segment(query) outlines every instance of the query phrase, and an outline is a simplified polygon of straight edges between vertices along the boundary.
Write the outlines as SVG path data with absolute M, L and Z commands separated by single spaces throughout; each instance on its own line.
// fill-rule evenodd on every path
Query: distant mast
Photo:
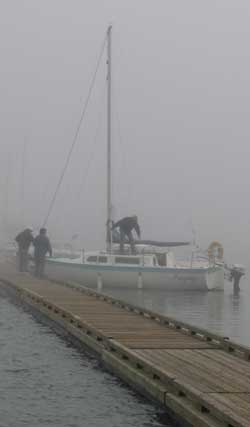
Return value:
M 111 184 L 111 148 L 112 130 L 111 125 L 112 127 L 111 118 L 112 113 L 111 106 L 111 91 L 112 87 L 111 76 L 111 42 L 112 26 L 110 25 L 107 31 L 107 238 L 106 236 L 107 242 L 107 252 L 112 253 L 112 241 L 111 224 L 112 218 L 112 208 L 111 191 L 112 193 Z
M 27 144 L 27 140 L 24 140 L 23 145 L 21 159 L 21 178 L 20 182 L 21 186 L 20 191 L 20 202 L 21 220 L 21 224 L 24 228 L 24 223 L 25 201 L 24 202 L 25 196 L 25 176 L 26 162 Z

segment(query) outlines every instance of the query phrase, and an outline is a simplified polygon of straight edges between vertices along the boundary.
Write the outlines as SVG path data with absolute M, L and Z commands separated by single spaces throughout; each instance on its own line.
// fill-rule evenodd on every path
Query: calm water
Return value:
M 240 284 L 241 290 L 238 295 L 234 295 L 232 283 L 225 282 L 225 292 L 168 292 L 156 290 L 134 290 L 136 291 L 123 290 L 105 289 L 104 292 L 113 296 L 144 307 L 149 309 L 207 329 L 220 334 L 240 343 L 250 346 L 250 284 L 247 277 Z
M 1 427 L 21 427 L 25 426 L 40 427 L 130 427 L 149 427 L 172 426 L 162 410 L 142 399 L 101 368 L 97 360 L 87 353 L 82 353 L 68 345 L 49 328 L 34 320 L 32 316 L 21 308 L 13 305 L 6 298 L 0 298 L 0 324 L 1 328 L 0 343 L 1 352 L 0 363 L 0 398 Z

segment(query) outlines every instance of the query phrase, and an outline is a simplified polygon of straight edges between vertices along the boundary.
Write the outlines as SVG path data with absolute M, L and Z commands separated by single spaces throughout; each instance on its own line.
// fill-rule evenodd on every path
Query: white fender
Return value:
M 103 285 L 102 277 L 100 273 L 98 273 L 97 278 L 97 288 L 100 292 L 101 289 L 102 291 Z
M 137 287 L 138 289 L 142 289 L 143 287 L 143 282 L 142 273 L 140 272 L 139 271 L 137 283 Z

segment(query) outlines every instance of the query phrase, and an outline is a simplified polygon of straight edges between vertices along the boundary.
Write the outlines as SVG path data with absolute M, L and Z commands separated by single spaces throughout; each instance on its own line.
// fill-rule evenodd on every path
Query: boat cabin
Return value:
M 172 253 L 156 254 L 150 254 L 128 255 L 115 254 L 99 253 L 84 254 L 86 255 L 83 258 L 83 263 L 88 264 L 100 264 L 104 265 L 106 264 L 110 265 L 129 266 L 134 266 L 163 267 L 174 267 L 174 261 Z

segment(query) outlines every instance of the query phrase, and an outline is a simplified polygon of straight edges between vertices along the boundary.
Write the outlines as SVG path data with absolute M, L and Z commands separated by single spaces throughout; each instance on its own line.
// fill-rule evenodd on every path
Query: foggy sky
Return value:
M 247 264 L 250 250 L 250 209 L 249 190 L 250 132 L 249 123 L 250 101 L 250 5 L 248 1 L 212 0 L 208 2 L 195 1 L 99 0 L 86 1 L 82 0 L 11 0 L 1 1 L 0 26 L 0 52 L 1 56 L 0 79 L 0 197 L 2 217 L 6 217 L 14 232 L 28 225 L 38 228 L 42 224 L 74 134 L 107 26 L 113 23 L 113 183 L 115 217 L 138 214 L 144 238 L 191 239 L 192 223 L 200 245 L 205 248 L 215 238 L 223 243 L 227 260 Z M 106 70 L 104 57 L 92 97 L 70 165 L 48 224 L 49 233 L 52 239 L 68 239 L 75 233 L 79 233 L 80 245 L 85 248 L 103 246 L 106 216 L 106 151 L 105 98 Z M 23 160 L 25 165 L 24 175 L 22 169 Z

